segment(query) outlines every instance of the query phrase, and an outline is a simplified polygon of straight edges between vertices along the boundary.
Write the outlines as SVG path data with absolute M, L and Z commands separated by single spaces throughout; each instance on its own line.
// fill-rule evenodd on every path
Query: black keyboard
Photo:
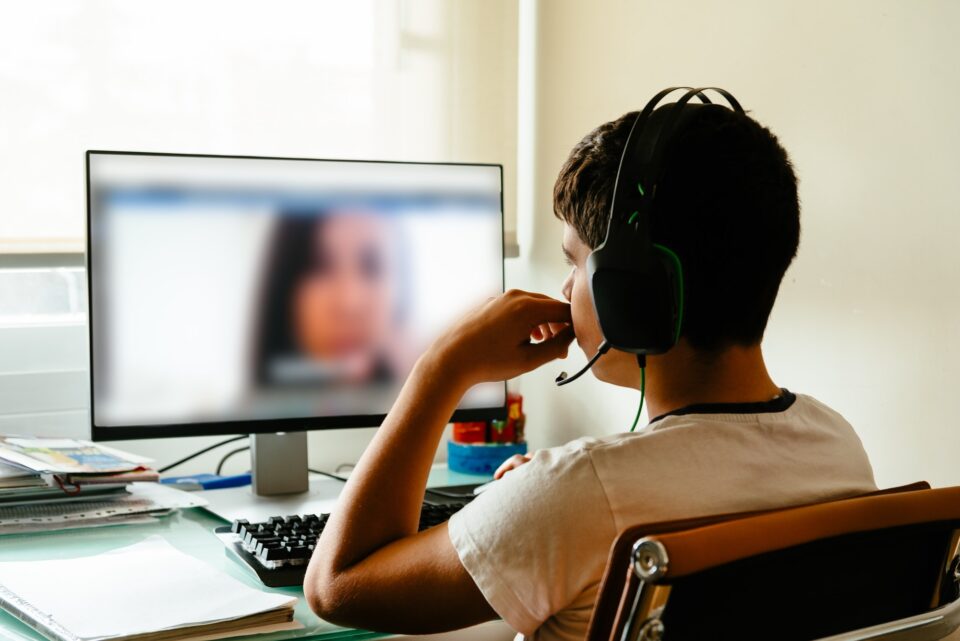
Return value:
M 301 586 L 309 560 L 315 548 L 317 540 L 329 518 L 329 514 L 311 515 L 272 516 L 265 522 L 252 523 L 245 519 L 234 521 L 231 525 L 218 528 L 214 530 L 227 546 L 228 553 L 253 570 L 262 582 L 270 587 Z M 419 531 L 424 530 L 444 522 L 463 507 L 465 503 L 423 503 L 420 516 Z

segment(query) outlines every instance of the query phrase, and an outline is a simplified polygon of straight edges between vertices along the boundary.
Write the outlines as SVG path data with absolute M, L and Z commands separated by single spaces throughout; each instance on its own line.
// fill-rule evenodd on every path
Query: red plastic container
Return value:
M 467 422 L 465 423 L 453 423 L 453 431 L 452 440 L 457 443 L 466 444 L 487 442 L 487 422 Z

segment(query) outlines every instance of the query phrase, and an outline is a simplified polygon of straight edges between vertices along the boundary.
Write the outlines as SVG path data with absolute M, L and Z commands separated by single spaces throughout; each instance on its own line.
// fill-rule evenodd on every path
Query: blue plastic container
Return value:
M 511 444 L 460 444 L 448 440 L 448 466 L 450 470 L 461 473 L 487 475 L 491 474 L 508 458 L 516 454 L 527 454 L 527 443 Z

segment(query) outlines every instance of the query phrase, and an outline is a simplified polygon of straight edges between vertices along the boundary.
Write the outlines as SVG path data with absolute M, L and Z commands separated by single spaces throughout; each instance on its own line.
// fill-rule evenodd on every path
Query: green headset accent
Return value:
M 678 343 L 683 321 L 685 296 L 683 271 L 681 262 L 678 255 L 672 250 L 665 246 L 657 243 L 653 243 L 653 247 L 665 254 L 674 264 L 677 276 L 678 304 L 678 310 L 674 335 L 674 343 Z
M 674 333 L 674 344 L 679 341 L 680 334 L 682 327 L 684 307 L 684 283 L 682 263 L 678 255 L 671 249 L 661 244 L 656 243 L 652 243 L 652 246 L 664 254 L 672 261 L 677 277 L 676 281 L 677 291 L 678 310 Z M 628 225 L 633 224 L 639 217 L 639 211 L 634 211 L 627 221 Z M 638 188 L 643 195 L 642 188 L 638 182 Z

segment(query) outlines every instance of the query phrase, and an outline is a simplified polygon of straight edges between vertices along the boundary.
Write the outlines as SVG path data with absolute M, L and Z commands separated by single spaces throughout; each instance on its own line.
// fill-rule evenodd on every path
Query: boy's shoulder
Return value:
M 531 461 L 553 473 L 577 465 L 597 466 L 624 456 L 638 461 L 647 456 L 654 457 L 662 464 L 677 458 L 686 459 L 698 452 L 711 452 L 733 454 L 735 450 L 742 450 L 741 455 L 749 457 L 752 451 L 761 456 L 769 443 L 775 442 L 784 447 L 833 442 L 842 449 L 850 447 L 862 452 L 862 444 L 853 427 L 839 412 L 813 397 L 784 390 L 783 396 L 770 403 L 760 404 L 696 406 L 655 418 L 651 423 L 636 432 L 623 432 L 600 436 L 585 436 L 558 446 L 538 451 Z

